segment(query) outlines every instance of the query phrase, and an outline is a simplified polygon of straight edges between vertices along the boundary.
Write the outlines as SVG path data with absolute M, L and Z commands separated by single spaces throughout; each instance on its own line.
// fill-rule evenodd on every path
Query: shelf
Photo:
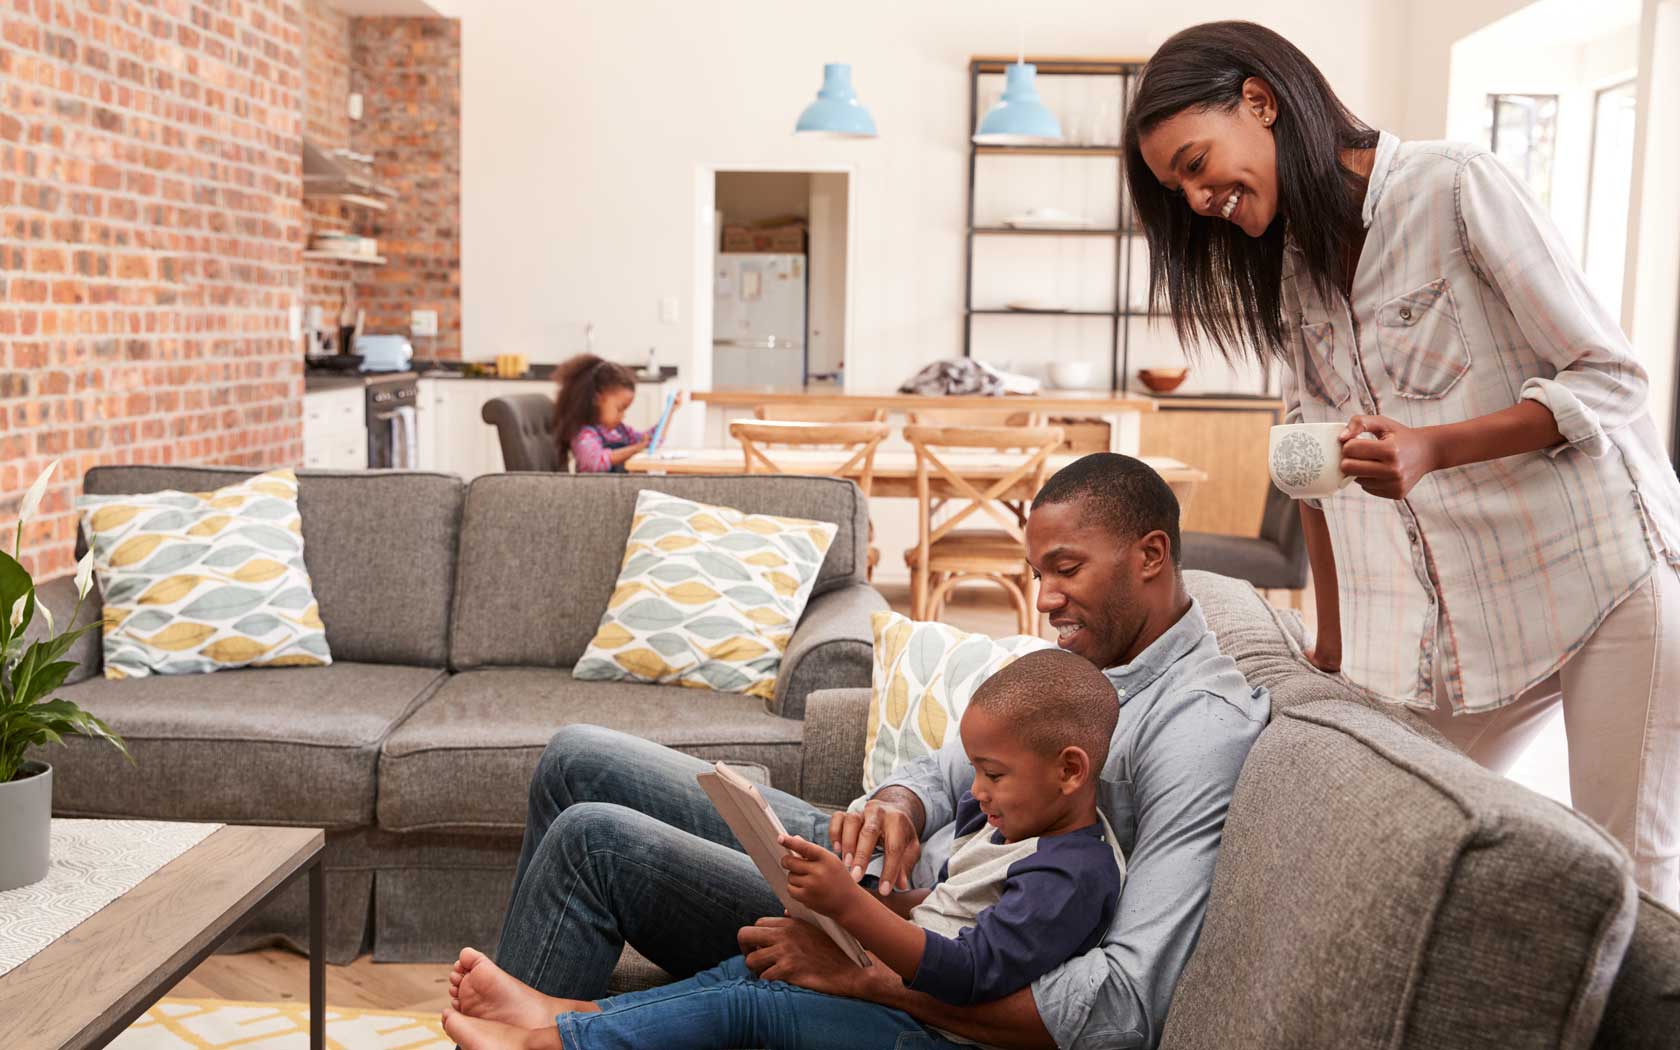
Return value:
M 382 212 L 388 209 L 388 203 L 378 198 L 361 193 L 345 191 L 320 191 L 305 188 L 304 199 L 334 200 L 367 210 Z
M 967 312 L 973 315 L 1042 316 L 1116 317 L 1121 315 L 1113 311 L 1046 310 L 1007 309 L 972 309 Z
M 1039 75 L 1116 75 L 1136 74 L 1148 59 L 1130 58 L 1115 58 L 1039 57 L 1027 56 L 1024 61 L 1036 67 Z M 1001 74 L 1018 61 L 1018 56 L 976 56 L 970 59 L 974 71 L 981 74 Z
M 980 235 L 1051 236 L 1087 236 L 1114 237 L 1126 232 L 1136 232 L 1113 228 L 1054 228 L 1006 227 L 974 227 L 969 232 Z
M 1037 155 L 1060 156 L 1121 157 L 1125 151 L 1121 147 L 1091 146 L 1014 146 L 973 144 L 974 153 L 981 155 Z
M 384 265 L 387 260 L 382 256 L 369 256 L 307 249 L 302 252 L 302 257 L 307 260 L 318 261 L 326 261 L 370 265 Z

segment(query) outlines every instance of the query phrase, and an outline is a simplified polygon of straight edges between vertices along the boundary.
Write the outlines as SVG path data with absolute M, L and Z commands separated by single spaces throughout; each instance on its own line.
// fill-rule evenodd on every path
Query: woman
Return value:
M 1127 178 L 1151 251 L 1151 302 L 1166 305 L 1186 345 L 1210 344 L 1229 359 L 1251 354 L 1280 360 L 1291 420 L 1345 422 L 1342 468 L 1360 487 L 1301 508 L 1321 626 L 1310 660 L 1374 696 L 1413 707 L 1478 762 L 1503 772 L 1560 702 L 1568 734 L 1573 802 L 1629 848 L 1640 885 L 1671 906 L 1680 905 L 1680 489 L 1646 409 L 1647 377 L 1540 207 L 1487 151 L 1442 142 L 1401 142 L 1356 120 L 1301 51 L 1273 32 L 1247 22 L 1197 25 L 1169 39 L 1144 68 L 1126 132 Z

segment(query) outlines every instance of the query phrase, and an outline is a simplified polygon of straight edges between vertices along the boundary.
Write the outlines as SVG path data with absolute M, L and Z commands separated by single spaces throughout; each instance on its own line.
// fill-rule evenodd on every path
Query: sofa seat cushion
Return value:
M 435 668 L 341 662 L 325 668 L 249 669 L 199 676 L 158 676 L 122 681 L 90 679 L 58 692 L 106 722 L 125 741 L 135 760 L 132 765 L 104 741 L 68 737 L 67 747 L 39 749 L 36 755 L 54 765 L 54 811 L 61 816 L 203 820 L 344 828 L 370 825 L 374 819 L 376 760 L 385 738 L 445 677 Z
M 639 736 L 709 760 L 737 760 L 766 766 L 775 787 L 797 788 L 803 723 L 769 713 L 763 700 L 748 696 L 629 683 L 575 681 L 568 670 L 505 668 L 457 673 L 387 741 L 379 768 L 378 825 L 389 831 L 520 831 L 524 826 L 530 778 L 547 743 L 559 727 L 583 722 Z

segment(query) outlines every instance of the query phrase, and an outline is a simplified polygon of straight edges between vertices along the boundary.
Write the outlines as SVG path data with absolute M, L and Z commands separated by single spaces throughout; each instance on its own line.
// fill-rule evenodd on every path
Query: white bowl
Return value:
M 1064 389 L 1084 389 L 1092 385 L 1096 378 L 1096 367 L 1088 362 L 1068 361 L 1050 363 L 1049 372 L 1053 387 Z

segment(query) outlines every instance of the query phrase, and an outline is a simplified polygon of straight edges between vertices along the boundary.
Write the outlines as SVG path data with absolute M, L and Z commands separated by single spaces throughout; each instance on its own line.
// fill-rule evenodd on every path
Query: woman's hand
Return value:
M 821 914 L 838 920 L 845 911 L 862 899 L 867 902 L 867 892 L 854 882 L 845 866 L 836 854 L 798 836 L 782 835 L 777 842 L 791 851 L 783 856 L 781 865 L 789 874 L 789 893 L 795 900 Z
M 1339 639 L 1332 641 L 1320 638 L 1311 649 L 1306 651 L 1305 657 L 1312 666 L 1328 674 L 1336 674 L 1340 673 L 1341 657 L 1341 648 Z
M 1430 429 L 1407 427 L 1385 416 L 1373 415 L 1357 415 L 1351 419 L 1341 435 L 1343 457 L 1341 468 L 1344 475 L 1354 478 L 1365 491 L 1375 496 L 1395 500 L 1403 499 L 1420 479 L 1440 465 L 1440 455 Z

